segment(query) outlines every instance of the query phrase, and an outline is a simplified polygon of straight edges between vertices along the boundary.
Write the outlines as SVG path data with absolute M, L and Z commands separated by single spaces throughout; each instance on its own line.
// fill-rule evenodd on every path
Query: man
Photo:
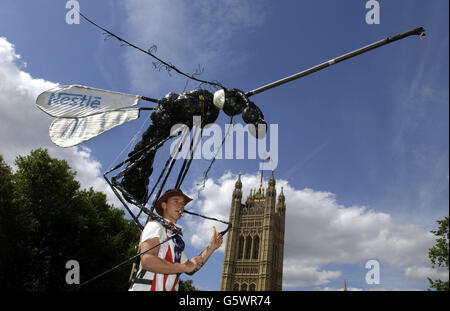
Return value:
M 223 238 L 221 235 L 214 232 L 207 248 L 199 255 L 188 260 L 184 250 L 184 242 L 178 234 L 172 239 L 158 246 L 155 246 L 175 234 L 170 230 L 166 229 L 158 221 L 149 221 L 145 227 L 142 233 L 139 247 L 141 252 L 150 249 L 151 250 L 141 255 L 139 269 L 135 277 L 132 282 L 131 291 L 177 291 L 179 286 L 179 274 L 184 273 L 192 275 L 201 268 L 215 250 L 221 246 Z M 155 208 L 158 214 L 172 224 L 175 224 L 181 217 L 184 210 L 184 206 L 192 200 L 179 189 L 170 189 L 164 193 L 156 203 Z

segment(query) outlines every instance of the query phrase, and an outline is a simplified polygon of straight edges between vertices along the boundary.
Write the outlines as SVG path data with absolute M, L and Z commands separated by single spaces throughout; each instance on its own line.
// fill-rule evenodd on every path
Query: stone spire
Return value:
M 278 197 L 278 202 L 280 202 L 284 204 L 285 202 L 285 197 L 283 191 L 283 186 L 281 186 L 281 191 Z
M 238 179 L 235 184 L 235 189 L 242 189 L 241 174 L 241 172 L 239 172 Z
M 274 201 L 275 200 L 276 192 L 275 186 L 276 184 L 274 177 L 274 172 L 272 169 L 272 174 L 268 182 L 268 187 L 266 193 L 267 197 L 271 197 Z
M 254 199 L 264 199 L 264 191 L 262 183 L 261 183 L 257 191 L 256 192 L 256 188 L 255 187 L 255 192 L 253 196 Z
M 251 207 L 253 204 L 253 197 L 252 195 L 253 189 L 250 189 L 250 193 L 249 196 L 248 196 L 246 201 L 245 204 L 247 207 Z
M 235 184 L 235 188 L 233 192 L 233 200 L 236 200 L 241 201 L 242 197 L 242 186 L 241 177 L 241 173 L 239 173 L 238 179 Z
M 274 177 L 274 170 L 272 170 L 272 174 L 268 182 L 269 187 L 270 186 L 273 186 L 274 187 L 276 183 Z
M 285 212 L 286 206 L 285 201 L 285 197 L 283 191 L 283 187 L 281 187 L 281 191 L 278 197 L 277 208 L 277 212 L 281 214 L 283 214 Z

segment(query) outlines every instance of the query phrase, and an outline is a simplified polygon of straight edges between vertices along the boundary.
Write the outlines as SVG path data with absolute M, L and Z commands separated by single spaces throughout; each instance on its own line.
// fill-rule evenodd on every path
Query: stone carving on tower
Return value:
M 262 178 L 258 189 L 251 189 L 249 195 L 244 204 L 242 202 L 242 190 L 241 173 L 236 182 L 232 197 L 230 215 L 230 221 L 233 227 L 229 230 L 225 251 L 220 290 L 227 291 L 269 291 L 282 290 L 283 261 L 285 222 L 286 205 L 282 187 L 280 194 L 276 200 L 276 192 L 274 174 L 272 170 L 272 175 L 269 180 L 267 189 L 263 189 Z

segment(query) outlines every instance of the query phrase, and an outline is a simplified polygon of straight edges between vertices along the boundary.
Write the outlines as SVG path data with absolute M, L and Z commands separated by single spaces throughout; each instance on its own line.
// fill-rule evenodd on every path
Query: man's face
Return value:
M 184 198 L 183 196 L 171 196 L 167 201 L 162 203 L 161 206 L 163 210 L 163 217 L 168 219 L 173 222 L 175 222 L 181 217 L 182 213 L 184 210 L 185 203 Z

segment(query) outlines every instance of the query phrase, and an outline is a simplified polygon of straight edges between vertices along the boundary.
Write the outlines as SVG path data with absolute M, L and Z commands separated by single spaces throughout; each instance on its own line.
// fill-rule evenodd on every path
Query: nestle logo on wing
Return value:
M 89 96 L 81 94 L 65 93 L 51 93 L 49 98 L 48 105 L 66 105 L 70 106 L 89 107 L 95 109 L 100 107 L 101 103 L 101 96 Z

